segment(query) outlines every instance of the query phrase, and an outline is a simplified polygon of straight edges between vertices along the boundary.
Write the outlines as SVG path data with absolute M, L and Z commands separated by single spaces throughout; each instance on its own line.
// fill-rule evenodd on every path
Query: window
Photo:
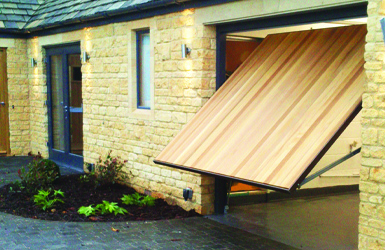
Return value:
M 136 35 L 137 51 L 137 108 L 142 109 L 150 109 L 151 105 L 151 93 L 150 89 L 151 81 L 150 53 L 150 35 L 149 30 L 144 30 L 140 31 L 137 31 Z

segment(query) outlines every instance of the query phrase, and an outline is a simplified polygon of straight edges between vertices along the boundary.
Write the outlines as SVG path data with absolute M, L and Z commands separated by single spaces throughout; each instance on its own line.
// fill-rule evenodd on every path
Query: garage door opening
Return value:
M 319 29 L 326 29 L 356 25 L 366 25 L 367 19 L 365 18 L 350 19 L 293 26 L 251 31 L 228 33 L 226 37 L 226 78 L 229 78 L 234 72 L 263 41 L 268 35 L 282 33 Z M 339 192 L 358 190 L 360 162 L 360 154 L 355 156 L 339 164 L 330 170 L 320 175 L 302 187 L 301 190 L 310 189 L 314 189 L 306 192 L 300 192 L 300 195 L 323 193 Z M 309 175 L 313 174 L 348 154 L 361 147 L 361 135 L 360 112 L 343 132 L 310 173 Z M 244 184 L 239 182 L 233 181 L 231 185 L 230 200 L 231 198 L 234 204 L 241 204 L 257 202 L 262 202 L 278 198 L 287 197 L 287 195 L 282 195 L 272 191 L 251 185 Z
M 358 243 L 358 236 L 359 196 L 358 188 L 361 155 L 357 154 L 304 185 L 296 193 L 286 194 L 234 181 L 230 182 L 231 186 L 227 201 L 229 205 L 226 216 L 215 215 L 210 218 L 232 226 L 238 227 L 261 236 L 273 239 L 300 249 L 357 249 Z M 226 78 L 230 77 L 233 72 L 241 65 L 252 52 L 250 47 L 257 48 L 269 33 L 293 32 L 305 30 L 331 28 L 354 25 L 366 25 L 366 18 L 355 18 L 331 22 L 326 22 L 304 25 L 245 32 L 234 32 L 226 35 Z M 361 147 L 361 112 L 350 123 L 345 130 L 333 144 L 309 174 L 309 176 L 324 168 Z

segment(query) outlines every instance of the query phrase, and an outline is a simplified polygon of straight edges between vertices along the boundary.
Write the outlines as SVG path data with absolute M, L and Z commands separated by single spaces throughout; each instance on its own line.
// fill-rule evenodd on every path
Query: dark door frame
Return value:
M 258 18 L 249 20 L 220 24 L 216 25 L 216 88 L 217 90 L 222 86 L 226 79 L 226 37 L 228 33 L 246 31 L 272 28 L 313 23 L 336 20 L 341 20 L 351 18 L 356 18 L 367 17 L 367 3 L 359 3 L 342 6 L 313 10 L 302 12 Z M 216 214 L 223 214 L 227 201 L 227 196 L 228 180 L 220 177 L 215 177 L 215 194 L 214 209 Z
M 81 54 L 80 42 L 75 42 L 77 43 L 64 44 L 52 46 L 47 46 L 43 48 L 46 50 L 46 56 L 47 96 L 48 118 L 48 140 L 49 158 L 56 162 L 60 165 L 67 167 L 83 172 L 83 163 L 84 165 L 83 157 L 81 156 L 70 153 L 70 125 L 69 119 L 70 115 L 69 100 L 69 88 L 68 55 L 71 54 Z M 64 124 L 64 140 L 65 150 L 64 152 L 53 148 L 53 138 L 52 134 L 53 130 L 52 109 L 52 100 L 51 77 L 51 55 L 62 55 L 63 83 L 63 100 L 64 104 L 68 107 L 64 112 L 64 116 L 66 117 Z

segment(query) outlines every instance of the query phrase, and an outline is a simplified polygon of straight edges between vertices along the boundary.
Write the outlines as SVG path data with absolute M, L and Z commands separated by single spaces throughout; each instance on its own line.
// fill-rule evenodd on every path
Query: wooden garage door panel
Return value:
M 154 161 L 158 163 L 206 173 L 211 173 L 265 186 L 277 187 L 286 190 L 291 190 L 328 143 L 360 104 L 363 89 L 364 75 L 364 50 L 366 26 L 351 26 L 340 28 L 306 31 L 284 34 L 277 34 L 266 37 L 263 42 L 215 94 L 209 101 L 163 151 Z

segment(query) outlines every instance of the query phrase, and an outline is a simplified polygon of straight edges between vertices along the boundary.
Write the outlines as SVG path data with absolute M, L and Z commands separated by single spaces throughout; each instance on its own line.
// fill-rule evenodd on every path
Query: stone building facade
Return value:
M 82 64 L 82 71 L 84 153 L 84 161 L 92 163 L 110 150 L 128 161 L 126 168 L 134 175 L 129 183 L 139 191 L 151 191 L 153 196 L 163 198 L 186 209 L 194 209 L 203 214 L 214 213 L 214 178 L 153 164 L 153 160 L 170 141 L 215 92 L 216 38 L 215 23 L 304 11 L 366 1 L 341 0 L 296 2 L 292 1 L 254 1 L 250 1 L 193 9 L 136 20 L 89 27 L 67 32 L 28 38 L 0 37 L 0 47 L 7 48 L 7 69 L 9 100 L 10 149 L 12 155 L 23 155 L 40 152 L 47 158 L 48 127 L 46 71 L 44 47 L 80 41 L 82 52 L 86 51 L 90 57 L 89 61 Z M 385 122 L 384 118 L 385 82 L 385 46 L 380 23 L 380 19 L 385 17 L 385 4 L 380 0 L 369 0 L 365 60 L 367 80 L 363 97 L 362 123 L 362 167 L 360 173 L 360 190 L 359 249 L 385 249 L 385 244 L 385 160 Z M 135 31 L 149 27 L 151 44 L 152 84 L 152 110 L 136 110 L 135 47 Z M 184 202 L 181 190 L 190 186 L 194 191 L 193 201 Z M 181 58 L 180 44 L 186 44 L 193 50 L 188 58 Z M 33 67 L 28 63 L 32 57 L 37 59 L 37 67 Z M 229 11 L 223 16 L 224 8 Z
M 130 184 L 139 191 L 151 191 L 153 196 L 164 198 L 170 203 L 177 204 L 187 209 L 194 209 L 202 214 L 213 213 L 213 190 L 214 178 L 161 166 L 154 164 L 153 160 L 182 127 L 199 109 L 215 91 L 215 28 L 194 24 L 194 10 L 186 10 L 182 12 L 129 22 L 105 25 L 56 35 L 39 37 L 15 42 L 19 46 L 23 46 L 25 58 L 37 58 L 37 67 L 32 68 L 26 60 L 15 66 L 15 70 L 25 69 L 24 76 L 25 93 L 29 93 L 29 103 L 24 99 L 26 106 L 24 110 L 11 110 L 11 121 L 20 117 L 12 118 L 18 112 L 28 121 L 25 136 L 30 145 L 19 150 L 18 133 L 22 135 L 22 128 L 14 134 L 11 130 L 11 154 L 26 154 L 29 150 L 34 154 L 40 152 L 48 158 L 48 149 L 46 145 L 48 140 L 48 117 L 45 102 L 47 98 L 45 54 L 45 46 L 81 41 L 81 51 L 87 51 L 90 57 L 89 61 L 82 65 L 83 80 L 82 89 L 84 116 L 83 120 L 84 146 L 84 162 L 93 163 L 112 150 L 112 154 L 128 160 L 125 169 L 133 174 Z M 152 76 L 153 80 L 152 93 L 154 110 L 136 110 L 135 45 L 135 30 L 149 28 L 152 47 L 151 54 L 153 69 Z M 186 203 L 182 196 L 182 188 L 191 187 L 195 193 L 193 201 Z M 188 59 L 182 59 L 180 51 L 182 42 L 192 47 L 193 51 Z M 20 107 L 16 96 L 10 98 L 10 106 Z M 8 62 L 12 62 L 12 56 Z

